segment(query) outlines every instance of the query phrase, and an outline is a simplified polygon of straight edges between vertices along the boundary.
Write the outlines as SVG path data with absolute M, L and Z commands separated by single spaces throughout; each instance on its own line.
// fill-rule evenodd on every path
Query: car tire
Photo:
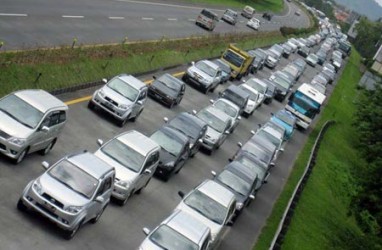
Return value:
M 22 212 L 28 211 L 27 210 L 27 206 L 25 206 L 25 205 L 21 199 L 22 198 L 20 198 L 17 203 L 17 209 Z
M 108 202 L 102 209 L 95 217 L 90 220 L 90 223 L 94 224 L 98 222 L 104 211 L 108 205 Z
M 143 107 L 136 116 L 132 118 L 131 119 L 132 123 L 133 121 L 134 123 L 141 114 L 143 110 Z
M 127 204 L 128 201 L 134 192 L 134 190 L 132 190 L 124 200 L 116 200 L 116 202 L 119 206 L 123 206 Z
M 82 220 L 81 222 L 79 222 L 73 230 L 65 230 L 63 233 L 63 235 L 64 239 L 69 240 L 71 240 L 77 233 L 81 226 L 83 222 Z
M 15 165 L 16 163 L 16 165 L 22 162 L 27 154 L 29 149 L 29 147 L 25 149 L 19 154 L 19 156 L 15 159 L 13 161 Z
M 48 144 L 46 148 L 40 151 L 40 154 L 44 156 L 45 155 L 46 155 L 51 151 L 54 146 L 56 142 L 56 138 L 54 139 Z
M 172 103 L 168 105 L 168 108 L 171 109 L 175 106 L 176 102 L 177 101 L 172 101 L 174 102 L 170 102 Z
M 124 126 L 127 122 L 129 119 L 129 117 L 126 118 L 122 120 L 121 118 L 121 120 L 117 120 L 117 125 L 120 127 L 124 127 Z
M 151 179 L 150 177 L 147 182 L 146 182 L 144 186 L 143 186 L 139 189 L 136 191 L 135 190 L 135 194 L 138 194 L 138 196 L 145 187 L 146 189 L 146 187 L 150 181 Z
M 93 108 L 94 110 L 95 105 L 91 100 L 88 102 L 88 103 L 87 107 L 92 110 Z
M 205 94 L 208 94 L 209 91 L 210 93 L 211 89 L 212 88 L 208 87 L 207 88 L 203 90 L 204 95 Z

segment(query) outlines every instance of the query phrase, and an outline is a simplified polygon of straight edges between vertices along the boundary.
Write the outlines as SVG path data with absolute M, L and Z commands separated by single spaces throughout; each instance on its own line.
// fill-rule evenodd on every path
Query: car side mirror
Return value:
M 155 76 L 153 76 L 153 79 L 156 80 L 158 78 Z
M 46 126 L 42 126 L 40 130 L 41 131 L 45 133 L 49 132 L 50 128 Z
M 105 201 L 105 199 L 101 196 L 97 196 L 99 197 L 96 197 L 95 201 L 100 203 L 104 203 Z
M 180 191 L 178 191 L 178 195 L 182 198 L 184 198 L 185 194 L 184 192 Z
M 273 163 L 272 161 L 270 164 L 271 167 L 274 167 L 275 165 L 274 161 Z
M 166 117 L 163 118 L 163 119 L 165 123 L 168 123 L 169 119 Z
M 227 129 L 224 133 L 224 134 L 229 135 L 230 133 L 229 129 L 228 131 Z
M 197 114 L 196 110 L 192 110 L 193 115 L 196 115 Z
M 256 197 L 252 194 L 248 196 L 250 197 L 249 198 L 252 200 L 256 199 L 254 198 Z
M 106 84 L 107 83 L 107 79 L 105 77 L 104 79 L 103 77 L 102 82 Z
M 246 81 L 247 80 L 243 79 L 242 82 L 245 83 Z
M 272 115 L 270 116 L 274 116 L 274 113 L 273 112 L 269 113 Z
M 201 139 L 198 140 L 199 143 L 203 143 L 203 140 Z
M 143 101 L 142 100 L 138 100 L 137 103 L 139 105 L 143 105 Z
M 214 100 L 212 99 L 210 99 L 210 103 L 213 104 L 214 102 Z
M 226 225 L 230 227 L 234 225 L 232 224 L 234 224 L 232 220 L 231 219 L 227 221 L 226 224 Z
M 217 173 L 215 171 L 211 171 L 212 176 L 215 177 L 216 177 Z
M 149 235 L 150 231 L 151 230 L 145 227 L 141 230 L 143 231 L 145 235 Z
M 280 148 L 279 150 L 280 152 L 284 152 L 285 149 L 284 148 Z
M 47 169 L 50 167 L 49 163 L 45 161 L 44 161 L 41 163 L 44 168 Z
M 191 65 L 194 66 L 195 64 L 194 60 L 193 62 L 192 60 Z
M 149 169 L 145 169 L 143 173 L 143 174 L 147 174 L 147 175 L 152 173 L 153 172 Z
M 253 130 L 252 130 L 249 132 L 253 135 L 255 135 L 256 132 Z
M 98 139 L 97 142 L 98 145 L 100 146 L 104 145 L 102 144 L 104 143 L 102 139 Z
M 240 120 L 243 118 L 240 116 L 238 116 L 237 119 Z
M 238 142 L 237 145 L 240 149 L 243 145 L 241 142 Z

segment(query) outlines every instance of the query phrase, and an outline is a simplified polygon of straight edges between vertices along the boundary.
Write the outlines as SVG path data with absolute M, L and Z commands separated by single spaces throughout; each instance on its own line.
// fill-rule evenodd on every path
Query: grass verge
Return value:
M 284 1 L 282 0 L 239 0 L 241 1 L 235 0 L 183 0 L 185 1 L 195 3 L 201 3 L 206 4 L 223 6 L 242 9 L 244 6 L 249 5 L 254 8 L 255 8 L 256 11 L 263 11 L 280 12 L 283 10 L 284 6 Z
M 318 123 L 296 161 L 294 168 L 284 189 L 273 209 L 272 214 L 268 220 L 267 225 L 263 230 L 254 249 L 268 249 L 272 240 L 280 219 L 290 197 L 305 167 L 316 136 L 326 120 L 335 119 L 337 123 L 328 130 L 322 142 L 316 164 L 297 206 L 290 226 L 282 247 L 284 249 L 348 249 L 349 240 L 361 236 L 361 232 L 353 217 L 349 215 L 349 206 L 352 195 L 356 187 L 352 178 L 352 172 L 364 163 L 355 148 L 355 129 L 351 126 L 355 109 L 354 101 L 357 97 L 356 86 L 361 76 L 359 69 L 360 55 L 354 50 L 349 61 Z

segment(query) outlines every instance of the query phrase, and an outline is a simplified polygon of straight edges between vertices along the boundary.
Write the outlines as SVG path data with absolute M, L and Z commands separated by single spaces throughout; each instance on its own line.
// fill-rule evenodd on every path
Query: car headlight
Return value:
M 127 181 L 120 180 L 116 182 L 116 185 L 120 186 L 126 189 L 127 189 L 129 188 L 131 183 L 128 181 Z
M 121 109 L 126 110 L 130 108 L 130 106 L 125 104 L 120 104 L 119 107 Z
M 43 193 L 41 184 L 39 180 L 38 180 L 34 181 L 34 182 L 32 186 L 33 190 L 39 194 L 40 195 L 44 194 Z
M 83 208 L 83 206 L 69 206 L 64 209 L 65 211 L 70 213 L 75 214 L 79 213 Z
M 12 137 L 8 139 L 8 143 L 9 142 L 13 144 L 21 146 L 25 144 L 26 140 L 26 139 L 14 137 Z
M 105 97 L 105 93 L 103 89 L 101 89 L 98 91 L 98 95 L 103 98 Z
M 248 109 L 252 109 L 256 106 L 252 103 L 248 103 L 247 106 Z
M 190 142 L 189 147 L 191 150 L 194 146 L 194 144 L 192 143 L 191 144 Z
M 244 204 L 240 202 L 239 204 L 239 202 L 237 203 L 236 204 L 236 210 L 241 210 L 244 206 Z

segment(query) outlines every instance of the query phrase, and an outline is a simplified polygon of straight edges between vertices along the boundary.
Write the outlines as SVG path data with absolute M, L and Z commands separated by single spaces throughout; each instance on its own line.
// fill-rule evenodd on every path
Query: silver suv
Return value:
M 14 160 L 16 164 L 20 163 L 28 153 L 39 151 L 43 155 L 47 154 L 53 147 L 57 140 L 58 136 L 62 130 L 66 121 L 66 114 L 68 109 L 67 105 L 44 90 L 22 90 L 10 94 L 0 99 L 0 152 Z
M 139 132 L 133 130 L 120 134 L 104 144 L 102 140 L 98 140 L 99 145 L 101 146 L 95 153 L 96 156 L 115 168 L 116 173 L 115 184 L 112 195 L 120 205 L 125 205 L 130 196 L 141 191 L 148 183 L 152 177 L 158 165 L 161 147 L 152 140 Z
M 97 157 L 90 153 L 85 152 L 78 154 L 70 155 L 65 157 L 49 168 L 48 162 L 41 163 L 48 170 L 37 178 L 29 183 L 24 190 L 17 204 L 17 208 L 22 211 L 32 209 L 36 211 L 53 222 L 59 227 L 64 230 L 64 238 L 71 239 L 82 225 L 89 221 L 95 223 L 99 220 L 104 210 L 109 203 L 113 187 L 115 172 L 113 168 Z
M 103 80 L 106 84 L 94 93 L 92 98 L 87 105 L 91 109 L 97 107 L 112 115 L 116 119 L 119 126 L 124 126 L 128 120 L 136 121 L 135 120 L 142 112 L 147 98 L 148 88 L 142 81 L 130 75 L 122 74 L 115 77 L 108 82 L 105 78 Z
M 162 222 L 155 229 L 151 231 L 147 228 L 142 229 L 146 235 L 148 235 L 139 248 L 140 250 L 167 249 L 179 249 L 202 250 L 207 250 L 211 249 L 211 236 L 210 229 L 200 221 L 184 211 L 176 210 Z

